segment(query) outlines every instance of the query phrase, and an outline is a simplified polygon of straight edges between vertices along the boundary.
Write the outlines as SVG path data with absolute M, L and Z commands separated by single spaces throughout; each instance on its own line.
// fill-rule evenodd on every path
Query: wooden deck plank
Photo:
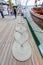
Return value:
M 34 65 L 43 65 L 43 61 L 39 53 L 37 48 L 33 39 L 30 31 L 28 31 L 29 32 L 29 41 L 31 44 L 32 45 L 32 49 L 33 49 L 33 61 L 32 61 L 32 57 L 26 61 L 24 62 L 17 61 L 13 56 L 12 54 L 12 46 L 15 40 L 14 31 L 15 31 L 15 26 L 17 23 L 20 23 L 20 21 L 21 21 L 21 23 L 24 25 L 23 23 L 25 22 L 25 26 L 28 27 L 26 22 L 25 19 L 23 19 L 22 17 L 18 16 L 17 19 L 14 19 L 14 17 L 10 17 L 10 16 L 5 17 L 4 21 L 3 19 L 1 20 L 1 18 L 0 18 L 0 21 L 2 21 L 2 22 L 0 22 L 1 24 L 0 24 L 0 29 L 2 29 L 2 30 L 0 30 L 0 65 L 33 65 L 33 61 L 34 61 L 35 64 Z M 2 23 L 4 23 L 2 24 Z M 5 24 L 3 25 L 3 24 Z M 21 20 L 22 20 L 22 21 Z M 2 28 L 1 28 L 2 27 Z M 28 30 L 29 30 L 29 29 Z

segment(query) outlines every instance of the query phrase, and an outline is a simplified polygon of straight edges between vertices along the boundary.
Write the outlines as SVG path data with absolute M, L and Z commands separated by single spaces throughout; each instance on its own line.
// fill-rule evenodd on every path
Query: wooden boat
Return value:
M 31 11 L 31 15 L 35 23 L 42 29 L 43 29 L 43 8 L 41 7 L 33 7 L 32 9 L 31 7 L 30 13 Z

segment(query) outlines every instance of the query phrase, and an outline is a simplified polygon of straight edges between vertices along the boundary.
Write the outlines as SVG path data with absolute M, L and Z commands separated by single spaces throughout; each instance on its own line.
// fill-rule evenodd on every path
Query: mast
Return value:
M 11 10 L 12 8 L 12 2 L 13 1 L 9 0 L 9 5 Z

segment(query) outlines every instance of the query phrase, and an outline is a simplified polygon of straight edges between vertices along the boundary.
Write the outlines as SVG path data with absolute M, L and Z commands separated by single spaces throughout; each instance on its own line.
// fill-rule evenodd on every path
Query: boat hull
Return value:
M 42 29 L 43 29 L 43 15 L 40 15 L 36 13 L 33 13 L 35 12 L 31 10 L 31 16 L 35 23 Z

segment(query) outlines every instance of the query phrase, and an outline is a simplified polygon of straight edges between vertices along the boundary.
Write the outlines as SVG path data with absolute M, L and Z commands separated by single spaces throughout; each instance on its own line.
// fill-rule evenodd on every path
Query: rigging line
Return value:
M 20 43 L 17 39 L 15 39 L 16 43 L 17 41 L 19 45 L 23 45 L 28 41 L 28 39 L 26 40 L 21 44 Z

